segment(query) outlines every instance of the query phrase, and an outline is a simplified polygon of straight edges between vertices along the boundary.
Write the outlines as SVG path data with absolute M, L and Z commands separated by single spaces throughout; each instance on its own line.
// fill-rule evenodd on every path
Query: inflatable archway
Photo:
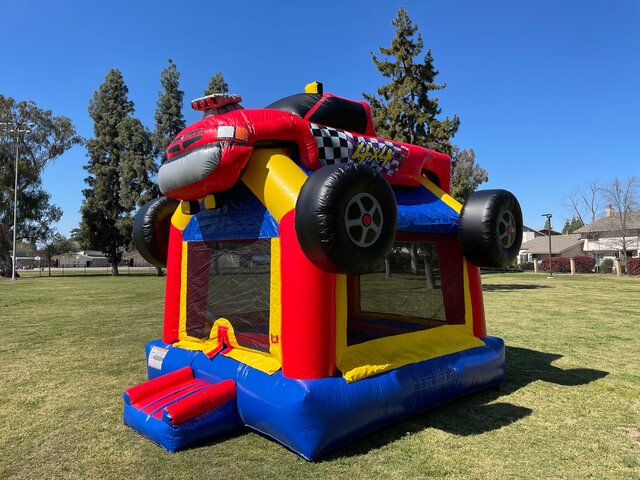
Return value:
M 159 186 L 166 198 L 156 199 L 139 211 L 134 237 L 140 251 L 155 264 L 167 264 L 163 337 L 147 345 L 148 381 L 124 392 L 124 423 L 171 452 L 246 426 L 274 438 L 307 459 L 313 459 L 338 446 L 390 422 L 502 381 L 504 369 L 504 341 L 486 335 L 479 266 L 505 266 L 517 255 L 522 235 L 522 217 L 517 200 L 503 189 L 475 193 L 463 207 L 449 195 L 450 158 L 443 154 L 376 136 L 367 104 L 322 93 L 321 84 L 313 83 L 301 94 L 293 95 L 262 109 L 242 109 L 238 95 L 214 95 L 195 100 L 191 106 L 204 112 L 204 118 L 183 130 L 167 149 L 168 159 L 159 171 Z

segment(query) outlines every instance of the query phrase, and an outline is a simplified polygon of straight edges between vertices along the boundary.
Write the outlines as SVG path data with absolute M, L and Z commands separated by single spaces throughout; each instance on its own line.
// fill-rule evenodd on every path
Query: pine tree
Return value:
M 129 211 L 133 211 L 142 206 L 148 201 L 157 197 L 159 193 L 154 178 L 157 173 L 158 169 L 153 157 L 153 148 L 151 134 L 138 119 L 128 116 L 119 123 L 117 141 L 120 146 L 121 154 L 120 202 L 123 208 Z
M 166 149 L 171 142 L 185 126 L 185 122 L 182 112 L 184 92 L 179 89 L 179 81 L 180 75 L 175 64 L 169 58 L 167 67 L 162 70 L 160 80 L 162 89 L 158 94 L 158 99 L 156 103 L 155 120 L 155 130 L 153 134 L 154 157 L 157 159 L 159 164 L 166 162 Z M 150 198 L 154 198 L 160 195 L 156 185 L 150 192 Z M 162 276 L 163 272 L 162 268 L 156 266 L 156 276 Z
M 564 234 L 570 234 L 574 232 L 576 230 L 584 226 L 584 223 L 578 217 L 574 216 L 570 220 L 566 220 L 562 232 Z
M 221 72 L 217 72 L 214 76 L 211 77 L 209 84 L 207 88 L 204 92 L 204 96 L 209 95 L 216 93 L 228 93 L 229 91 L 228 85 L 225 81 L 223 76 Z
M 153 145 L 152 136 L 139 120 L 132 117 L 127 117 L 120 124 L 118 128 L 119 134 L 119 142 L 122 147 L 123 156 L 121 184 L 121 202 L 123 207 L 134 212 L 150 200 L 161 196 L 155 179 L 158 170 L 158 166 L 154 160 L 154 152 L 159 153 Z M 132 232 L 133 224 L 133 216 L 127 218 L 125 229 Z M 163 276 L 163 271 L 161 267 L 156 267 L 156 276 Z M 161 153 L 165 153 L 164 148 Z M 134 248 L 133 243 L 130 247 Z
M 152 153 L 152 145 L 149 132 L 132 115 L 135 105 L 127 98 L 128 90 L 121 74 L 116 68 L 108 72 L 103 83 L 95 93 L 89 104 L 89 113 L 94 122 L 94 138 L 86 141 L 89 160 L 85 168 L 89 174 L 85 181 L 89 187 L 83 191 L 85 199 L 81 208 L 82 218 L 78 235 L 84 246 L 100 249 L 112 266 L 112 275 L 118 275 L 118 265 L 122 258 L 123 248 L 130 246 L 132 219 L 132 210 L 152 195 L 150 178 L 155 170 Z
M 158 99 L 156 104 L 155 119 L 155 131 L 153 136 L 155 155 L 161 165 L 166 161 L 166 149 L 170 143 L 185 126 L 185 122 L 182 112 L 184 92 L 179 89 L 179 81 L 180 75 L 174 63 L 169 58 L 168 62 L 169 64 L 161 73 L 161 80 L 162 90 L 158 94 Z
M 380 53 L 387 58 L 381 59 L 372 53 L 373 62 L 383 76 L 391 79 L 390 83 L 378 88 L 377 95 L 362 94 L 372 107 L 376 127 L 379 135 L 400 141 L 416 144 L 451 155 L 452 148 L 451 139 L 457 131 L 460 123 L 458 116 L 446 117 L 443 121 L 436 118 L 441 112 L 437 98 L 430 98 L 431 92 L 443 89 L 447 85 L 434 83 L 439 72 L 434 68 L 432 53 L 429 49 L 421 64 L 414 59 L 419 56 L 423 49 L 422 36 L 418 33 L 418 26 L 413 23 L 405 10 L 400 8 L 392 24 L 397 30 L 389 48 L 379 47 Z

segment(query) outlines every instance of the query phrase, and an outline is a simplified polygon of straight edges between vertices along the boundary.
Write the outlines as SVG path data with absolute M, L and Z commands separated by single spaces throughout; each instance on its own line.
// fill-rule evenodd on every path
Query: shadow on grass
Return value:
M 214 446 L 223 442 L 232 440 L 238 438 L 247 434 L 253 431 L 249 428 L 239 425 L 237 429 L 211 438 L 204 441 L 198 442 L 183 449 L 178 452 L 167 452 L 173 455 L 174 454 L 184 452 L 191 450 L 196 450 L 207 447 Z
M 519 284 L 518 284 L 486 284 L 482 286 L 483 291 L 501 291 L 524 290 L 531 290 L 545 288 L 551 288 L 550 286 L 546 285 Z
M 347 456 L 361 455 L 384 446 L 406 435 L 419 432 L 427 428 L 435 428 L 455 435 L 466 436 L 481 434 L 502 428 L 526 417 L 532 413 L 532 409 L 505 402 L 496 402 L 500 397 L 508 395 L 536 381 L 540 380 L 562 386 L 573 387 L 590 383 L 606 376 L 608 372 L 586 368 L 564 369 L 553 366 L 552 362 L 562 358 L 562 355 L 515 347 L 506 346 L 506 369 L 504 382 L 498 387 L 492 387 L 458 399 L 430 410 L 422 414 L 415 415 L 363 437 L 323 457 L 320 461 L 330 461 Z
M 573 386 L 584 385 L 609 375 L 606 371 L 583 368 L 564 369 L 551 365 L 554 361 L 561 359 L 564 355 L 536 351 L 517 347 L 506 346 L 506 376 L 505 381 L 502 385 L 502 390 L 508 393 L 515 391 L 536 380 L 540 380 L 564 386 Z

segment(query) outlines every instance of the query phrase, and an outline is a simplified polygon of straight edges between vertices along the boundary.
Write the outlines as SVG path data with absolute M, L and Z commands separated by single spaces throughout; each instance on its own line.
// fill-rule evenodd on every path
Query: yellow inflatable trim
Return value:
M 293 162 L 281 149 L 258 149 L 252 153 L 242 180 L 279 223 L 281 218 L 295 207 L 299 192 L 308 177 L 300 167 Z
M 462 209 L 462 204 L 441 189 L 434 183 L 426 178 L 422 177 L 420 180 L 422 185 L 435 195 L 442 201 L 451 208 L 458 213 L 460 213 Z
M 278 360 L 268 355 L 256 351 L 245 349 L 242 347 L 234 347 L 232 350 L 222 354 L 270 375 L 281 369 L 281 366 Z M 204 340 L 193 339 L 189 340 L 181 340 L 173 345 L 187 350 L 200 351 L 207 353 L 218 347 L 218 340 Z
M 227 329 L 227 337 L 232 348 L 222 354 L 270 375 L 281 369 L 281 364 L 280 360 L 268 354 L 240 346 L 237 341 L 231 324 L 227 319 L 221 318 L 215 321 L 212 327 L 209 339 L 203 340 L 193 337 L 181 337 L 180 341 L 174 344 L 176 347 L 208 353 L 220 347 L 221 341 L 218 331 L 219 327 L 223 327 Z
M 322 94 L 323 86 L 321 82 L 314 81 L 306 85 L 305 86 L 305 93 L 312 94 Z
M 478 347 L 485 346 L 484 342 L 471 334 L 465 325 L 445 325 L 427 330 L 378 339 L 348 347 L 337 360 L 337 365 L 347 382 L 351 382 L 406 365 Z
M 192 215 L 187 214 L 183 213 L 182 208 L 182 202 L 175 211 L 171 219 L 171 224 L 179 230 L 182 231 L 186 228 L 186 226 L 192 217 Z
M 271 356 L 281 362 L 281 315 L 282 311 L 281 296 L 280 245 L 280 238 L 271 238 L 271 267 L 270 290 L 270 306 L 269 329 L 269 336 L 270 352 Z

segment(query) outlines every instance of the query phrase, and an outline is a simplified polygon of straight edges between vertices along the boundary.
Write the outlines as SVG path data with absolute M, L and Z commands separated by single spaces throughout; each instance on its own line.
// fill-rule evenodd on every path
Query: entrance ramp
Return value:
M 236 383 L 232 380 L 224 380 L 215 384 L 196 377 L 191 367 L 187 366 L 173 372 L 165 374 L 129 389 L 124 394 L 124 410 L 123 419 L 124 423 L 147 438 L 171 452 L 187 447 L 191 444 L 208 440 L 224 435 L 241 428 L 236 406 Z

